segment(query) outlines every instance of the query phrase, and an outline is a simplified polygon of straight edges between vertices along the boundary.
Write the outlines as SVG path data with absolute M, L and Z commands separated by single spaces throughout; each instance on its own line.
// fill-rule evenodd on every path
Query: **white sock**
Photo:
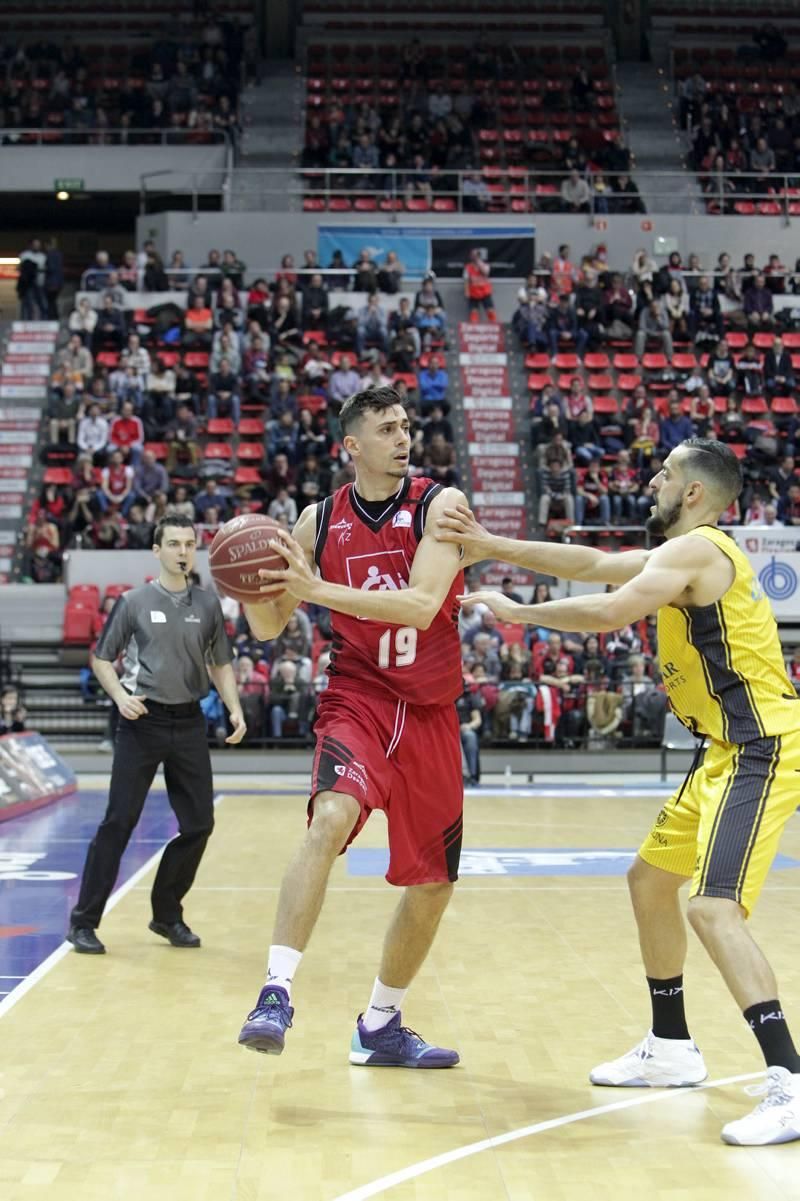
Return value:
M 284 988 L 290 998 L 293 978 L 302 958 L 303 952 L 287 946 L 279 945 L 270 945 L 266 983 L 271 984 Z
M 401 1008 L 407 989 L 403 988 L 393 988 L 383 985 L 377 977 L 374 983 L 369 1005 L 362 1018 L 362 1023 L 368 1031 L 373 1031 L 383 1028 Z

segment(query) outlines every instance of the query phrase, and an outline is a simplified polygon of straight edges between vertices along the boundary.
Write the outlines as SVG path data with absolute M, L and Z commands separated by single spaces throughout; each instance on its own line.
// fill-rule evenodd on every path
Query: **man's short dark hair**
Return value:
M 395 406 L 405 407 L 401 398 L 397 391 L 392 386 L 383 386 L 363 390 L 349 397 L 344 403 L 339 414 L 339 419 L 342 430 L 345 435 L 351 432 L 367 411 L 381 413 Z
M 164 532 L 167 527 L 190 529 L 194 530 L 194 522 L 188 515 L 181 513 L 170 513 L 160 518 L 155 529 L 153 539 L 155 545 L 161 546 L 163 541 Z
M 687 453 L 681 471 L 688 477 L 695 474 L 705 482 L 708 482 L 726 509 L 739 495 L 743 486 L 743 474 L 739 460 L 729 446 L 714 439 L 694 437 L 683 441 L 680 445 Z

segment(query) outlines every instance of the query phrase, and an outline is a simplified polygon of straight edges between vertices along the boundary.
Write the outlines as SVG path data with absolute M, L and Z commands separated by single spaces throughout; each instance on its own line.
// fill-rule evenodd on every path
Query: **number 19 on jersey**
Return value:
M 414 663 L 416 656 L 418 630 L 413 627 L 402 627 L 395 629 L 387 629 L 379 639 L 378 648 L 378 664 L 380 668 L 385 669 L 408 666 Z

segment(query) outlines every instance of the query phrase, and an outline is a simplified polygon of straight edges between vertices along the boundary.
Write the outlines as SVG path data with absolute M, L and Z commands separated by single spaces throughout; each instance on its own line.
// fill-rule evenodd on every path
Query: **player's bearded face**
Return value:
M 670 501 L 663 497 L 662 493 L 658 493 L 654 500 L 655 512 L 648 517 L 645 523 L 645 527 L 649 533 L 662 535 L 667 533 L 678 521 L 681 515 L 683 505 L 684 493 L 683 489 L 678 497 Z

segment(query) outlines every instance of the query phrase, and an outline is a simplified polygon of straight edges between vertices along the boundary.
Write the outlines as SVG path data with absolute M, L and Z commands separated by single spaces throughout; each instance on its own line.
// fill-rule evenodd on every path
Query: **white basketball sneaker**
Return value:
M 597 1066 L 589 1073 L 592 1084 L 616 1087 L 689 1087 L 701 1083 L 708 1074 L 702 1055 L 693 1040 L 676 1040 L 657 1037 L 650 1031 L 640 1044 L 618 1059 Z
M 779 1144 L 800 1139 L 800 1073 L 791 1073 L 780 1065 L 768 1068 L 766 1081 L 762 1084 L 746 1087 L 745 1092 L 750 1095 L 764 1098 L 750 1114 L 726 1125 L 721 1132 L 722 1140 L 731 1145 L 756 1146 Z

